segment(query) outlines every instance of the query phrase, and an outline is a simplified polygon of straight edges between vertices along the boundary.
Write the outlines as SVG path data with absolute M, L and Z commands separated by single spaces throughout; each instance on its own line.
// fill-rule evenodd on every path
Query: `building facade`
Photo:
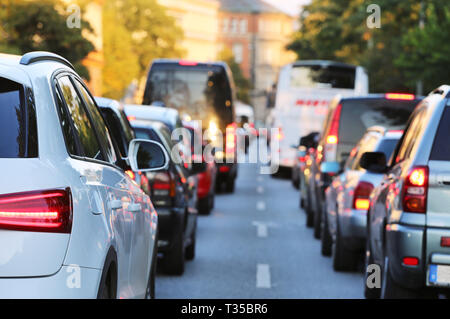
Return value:
M 184 31 L 184 38 L 180 46 L 185 50 L 185 54 L 184 58 L 204 62 L 209 61 L 213 61 L 217 58 L 219 46 L 218 47 L 219 31 L 219 13 L 220 3 L 216 0 L 157 0 L 158 3 L 167 9 L 167 14 L 175 19 L 177 24 Z

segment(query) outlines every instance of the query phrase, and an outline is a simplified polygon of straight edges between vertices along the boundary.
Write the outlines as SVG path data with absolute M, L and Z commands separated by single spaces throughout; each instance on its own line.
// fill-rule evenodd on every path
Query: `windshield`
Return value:
M 318 65 L 298 66 L 294 65 L 291 72 L 290 85 L 294 88 L 328 88 L 351 89 L 355 89 L 355 67 Z
M 220 128 L 224 129 L 227 125 L 233 122 L 233 114 L 231 101 L 232 97 L 231 88 L 224 69 L 221 67 L 187 67 L 176 65 L 157 65 L 152 67 L 149 77 L 144 98 L 144 104 L 151 104 L 157 102 L 163 102 L 166 107 L 178 109 L 182 117 L 188 115 L 193 120 L 203 120 L 203 127 L 207 127 L 211 120 L 216 121 Z

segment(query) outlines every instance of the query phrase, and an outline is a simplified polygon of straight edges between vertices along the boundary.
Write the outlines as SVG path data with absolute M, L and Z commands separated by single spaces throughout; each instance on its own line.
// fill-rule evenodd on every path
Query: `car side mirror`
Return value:
M 135 139 L 130 142 L 129 149 L 129 155 L 128 159 L 131 169 L 136 172 L 149 172 L 163 170 L 167 169 L 169 165 L 169 156 L 164 148 L 161 144 L 154 141 L 147 140 L 141 139 Z
M 321 174 L 322 173 L 332 175 L 336 175 L 340 173 L 341 171 L 341 165 L 337 162 L 323 162 L 320 167 Z
M 360 166 L 370 172 L 377 173 L 383 173 L 387 171 L 387 163 L 385 154 L 381 152 L 365 152 L 361 157 L 359 164 Z

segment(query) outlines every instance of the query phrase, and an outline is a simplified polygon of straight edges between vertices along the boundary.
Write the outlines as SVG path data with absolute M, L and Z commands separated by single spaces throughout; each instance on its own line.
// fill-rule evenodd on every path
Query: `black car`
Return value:
M 166 171 L 147 174 L 150 184 L 152 201 L 158 213 L 159 234 L 158 243 L 158 252 L 163 254 L 162 266 L 167 273 L 181 275 L 184 271 L 184 259 L 191 260 L 195 258 L 197 218 L 197 179 L 196 174 L 204 170 L 206 164 L 191 164 L 191 170 L 180 158 L 176 158 L 172 151 L 176 145 L 171 138 L 171 131 L 168 126 L 161 122 L 155 121 L 132 121 L 131 124 L 134 129 L 137 138 L 155 141 L 163 145 L 171 156 L 169 167 Z
M 202 122 L 203 131 L 208 132 L 210 144 L 218 150 L 215 155 L 218 168 L 216 183 L 219 190 L 224 183 L 227 192 L 233 192 L 238 169 L 237 164 L 237 148 L 235 114 L 234 108 L 235 98 L 235 90 L 233 78 L 229 67 L 224 62 L 200 63 L 190 61 L 161 59 L 153 61 L 148 76 L 142 105 L 161 105 L 178 110 L 182 118 L 188 117 L 193 120 Z M 218 134 L 222 133 L 219 139 Z

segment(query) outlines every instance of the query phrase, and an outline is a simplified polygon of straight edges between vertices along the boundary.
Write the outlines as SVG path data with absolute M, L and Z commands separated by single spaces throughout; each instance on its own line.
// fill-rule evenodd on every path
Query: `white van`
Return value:
M 279 140 L 280 146 L 279 158 L 273 157 L 272 161 L 279 159 L 279 163 L 271 163 L 280 167 L 292 168 L 296 154 L 296 150 L 300 137 L 315 131 L 321 131 L 330 101 L 337 95 L 345 96 L 364 95 L 368 94 L 368 77 L 366 71 L 362 67 L 331 61 L 315 60 L 317 61 L 300 61 L 287 65 L 281 69 L 278 82 L 275 106 L 268 118 L 270 127 L 279 128 L 281 132 L 275 137 Z

